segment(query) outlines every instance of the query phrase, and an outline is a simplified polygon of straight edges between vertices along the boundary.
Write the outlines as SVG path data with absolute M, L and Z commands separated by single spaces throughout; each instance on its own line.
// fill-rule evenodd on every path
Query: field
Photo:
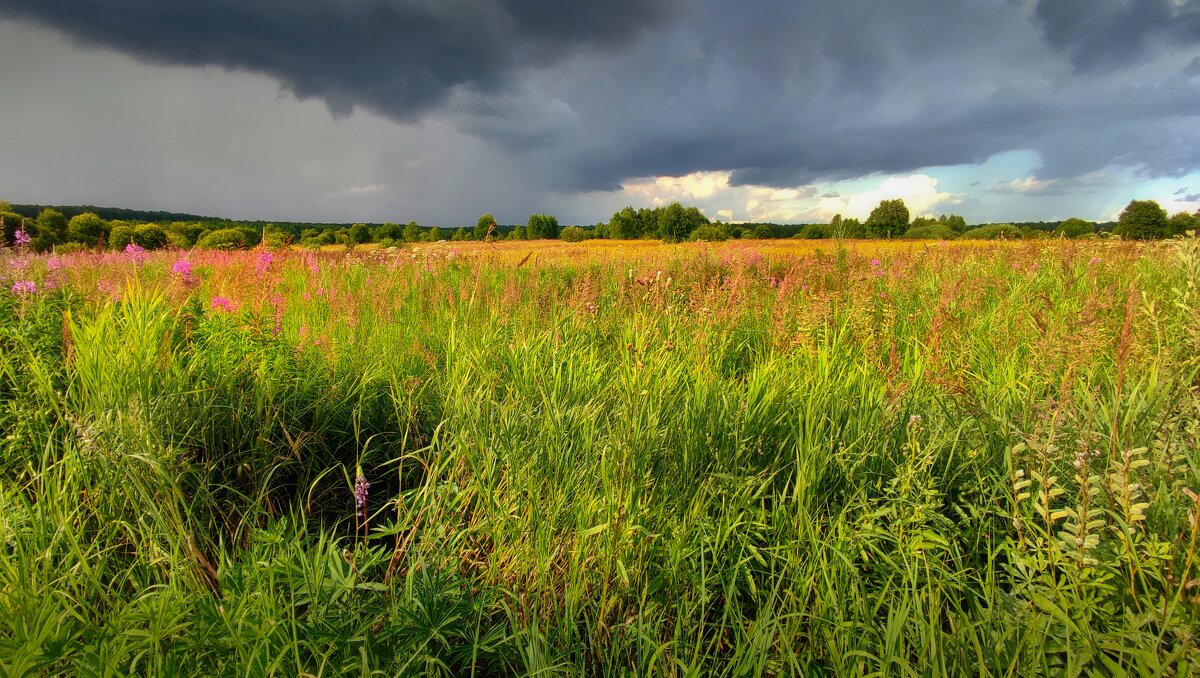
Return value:
M 741 241 L 719 245 L 597 242 L 447 243 L 389 250 L 2 254 L 0 263 L 0 673 L 7 675 L 967 675 L 1196 675 L 1200 670 L 1200 451 L 1200 242 L 1069 241 L 1013 243 Z

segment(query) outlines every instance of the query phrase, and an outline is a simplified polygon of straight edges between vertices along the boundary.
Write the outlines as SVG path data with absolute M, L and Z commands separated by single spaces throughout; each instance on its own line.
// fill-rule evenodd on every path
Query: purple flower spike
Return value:
M 354 489 L 355 500 L 357 509 L 365 514 L 365 508 L 370 484 L 360 472 L 356 478 Z

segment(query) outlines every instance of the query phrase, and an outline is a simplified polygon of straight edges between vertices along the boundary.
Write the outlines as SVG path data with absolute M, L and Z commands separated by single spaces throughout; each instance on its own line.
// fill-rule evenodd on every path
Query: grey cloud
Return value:
M 1200 17 L 1200 11 L 1193 2 L 1175 2 L 1171 0 L 1037 0 L 1035 8 L 1035 16 L 1050 45 L 1068 55 L 1073 65 L 1081 71 L 1103 70 L 1125 66 L 1142 58 L 1146 53 L 1165 42 L 1186 42 L 1196 39 L 1195 26 Z
M 360 106 L 398 120 L 411 120 L 446 100 L 454 88 L 472 88 L 484 92 L 500 92 L 513 81 L 513 73 L 522 68 L 549 65 L 577 51 L 623 43 L 676 14 L 680 0 L 578 0 L 548 4 L 531 0 L 355 0 L 346 2 L 305 0 L 280 3 L 257 0 L 207 0 L 203 2 L 147 0 L 59 0 L 0 0 L 0 15 L 36 22 L 64 33 L 85 45 L 113 48 L 152 63 L 187 66 L 216 66 L 271 76 L 299 98 L 321 98 L 334 114 L 345 115 Z
M 730 3 L 719 0 L 595 0 L 549 3 L 532 0 L 298 0 L 290 3 L 160 0 L 0 0 L 0 14 L 43 24 L 89 45 L 109 47 L 153 63 L 217 67 L 266 75 L 301 98 L 318 98 L 339 115 L 360 106 L 399 121 L 437 122 L 445 138 L 487 158 L 503 176 L 503 200 L 512 210 L 534 211 L 547 192 L 608 191 L 628 178 L 732 170 L 731 183 L 787 187 L 930 167 L 979 163 L 1000 152 L 1032 149 L 1044 160 L 1031 190 L 1068 192 L 1094 189 L 1071 180 L 1110 166 L 1131 167 L 1148 176 L 1179 176 L 1200 169 L 1200 56 L 1200 4 L 1195 0 L 947 0 L 804 2 L 782 0 Z M 403 187 L 407 176 L 431 174 L 396 161 L 385 176 L 357 181 Z M 472 164 L 457 157 L 455 168 Z
M 1200 192 L 1195 194 L 1189 194 L 1184 197 L 1185 202 L 1191 202 L 1200 203 Z

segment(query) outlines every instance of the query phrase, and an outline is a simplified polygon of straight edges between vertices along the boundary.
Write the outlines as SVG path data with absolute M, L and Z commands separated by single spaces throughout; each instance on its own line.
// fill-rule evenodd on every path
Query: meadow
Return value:
M 1195 675 L 1200 672 L 1200 439 L 1200 242 L 1184 239 L 1145 243 L 1104 240 L 996 242 L 737 241 L 723 244 L 595 241 L 421 244 L 397 249 L 113 252 L 40 255 L 10 250 L 0 256 L 0 669 L 4 675 L 915 675 Z

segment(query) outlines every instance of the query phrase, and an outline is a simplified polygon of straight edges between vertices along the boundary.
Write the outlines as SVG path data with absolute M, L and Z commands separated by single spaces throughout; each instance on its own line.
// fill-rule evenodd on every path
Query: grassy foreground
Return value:
M 0 256 L 0 673 L 7 675 L 794 675 L 1078 674 L 1195 675 L 1200 667 L 1200 498 L 1200 245 L 1185 240 L 1164 244 L 1094 243 L 769 246 L 765 244 L 576 246 L 521 243 L 359 253 L 199 252 Z

